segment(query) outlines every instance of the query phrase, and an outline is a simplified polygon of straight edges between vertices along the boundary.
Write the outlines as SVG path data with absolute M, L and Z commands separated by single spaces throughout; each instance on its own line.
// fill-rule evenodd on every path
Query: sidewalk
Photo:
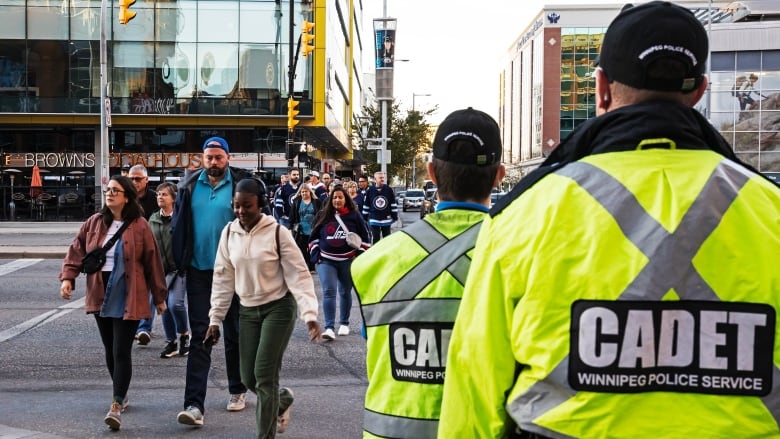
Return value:
M 40 258 L 45 259 L 63 259 L 67 249 L 82 223 L 78 222 L 0 222 L 0 259 Z

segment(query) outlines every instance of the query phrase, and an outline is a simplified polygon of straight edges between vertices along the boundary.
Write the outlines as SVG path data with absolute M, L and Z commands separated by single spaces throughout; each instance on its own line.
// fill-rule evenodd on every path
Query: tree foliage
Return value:
M 386 145 L 391 152 L 391 163 L 387 164 L 388 181 L 392 181 L 393 177 L 397 177 L 402 182 L 409 181 L 411 187 L 419 187 L 419 183 L 427 177 L 424 166 L 425 163 L 422 154 L 429 152 L 431 148 L 432 128 L 426 118 L 436 111 L 437 107 L 427 110 L 408 110 L 403 113 L 398 104 L 394 101 L 388 106 L 387 125 L 388 140 Z M 381 169 L 377 159 L 379 150 L 367 150 L 368 139 L 381 139 L 381 105 L 376 107 L 369 106 L 363 107 L 363 118 L 356 117 L 352 124 L 354 142 L 364 153 L 366 169 L 369 175 Z M 414 160 L 416 171 L 416 182 L 411 182 L 412 170 L 412 160 Z M 361 135 L 364 126 L 368 128 L 365 138 Z

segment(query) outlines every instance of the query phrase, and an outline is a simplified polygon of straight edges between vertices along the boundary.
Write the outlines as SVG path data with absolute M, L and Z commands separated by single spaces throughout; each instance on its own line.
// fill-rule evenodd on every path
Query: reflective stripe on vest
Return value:
M 724 214 L 752 175 L 728 160 L 722 160 L 714 170 L 697 197 L 685 214 L 674 232 L 670 233 L 644 210 L 634 195 L 622 183 L 596 166 L 583 162 L 575 162 L 560 169 L 555 173 L 574 180 L 610 213 L 627 238 L 649 258 L 648 263 L 616 300 L 636 300 L 659 301 L 672 287 L 681 299 L 715 301 L 721 300 L 695 269 L 692 260 L 703 243 L 721 221 Z M 555 438 L 569 437 L 534 424 L 534 420 L 566 401 L 577 393 L 568 383 L 568 354 L 546 378 L 533 384 L 527 391 L 509 404 L 507 410 L 523 430 Z M 772 391 L 761 400 L 780 426 L 780 371 L 775 364 L 773 371 Z
M 438 420 L 420 419 L 413 418 L 392 416 L 371 411 L 366 409 L 364 412 L 364 429 L 375 436 L 394 438 L 407 438 L 411 439 L 418 438 L 436 438 L 438 427 Z
M 416 295 L 446 270 L 462 284 L 464 285 L 470 262 L 466 253 L 473 248 L 482 223 L 478 222 L 450 241 L 426 221 L 417 221 L 402 231 L 407 234 L 426 250 L 429 254 L 392 286 L 379 303 L 362 305 L 363 314 L 366 326 L 379 326 L 395 321 L 417 321 L 423 319 L 432 322 L 453 322 L 461 299 L 413 300 Z

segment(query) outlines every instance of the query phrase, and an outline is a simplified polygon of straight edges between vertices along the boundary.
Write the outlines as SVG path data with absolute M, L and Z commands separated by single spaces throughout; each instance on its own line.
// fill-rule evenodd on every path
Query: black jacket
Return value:
M 639 142 L 648 138 L 667 138 L 675 141 L 677 149 L 711 150 L 760 175 L 755 169 L 739 160 L 725 138 L 697 111 L 692 108 L 664 101 L 653 101 L 623 107 L 588 120 L 560 143 L 539 167 L 526 176 L 505 196 L 500 199 L 489 212 L 491 216 L 497 215 L 516 198 L 545 176 L 569 164 L 590 155 L 603 153 L 636 150 Z

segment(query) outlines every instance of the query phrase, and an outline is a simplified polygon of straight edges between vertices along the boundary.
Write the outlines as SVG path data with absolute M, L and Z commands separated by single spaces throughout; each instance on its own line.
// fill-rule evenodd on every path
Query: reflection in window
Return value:
M 780 128 L 780 51 L 749 51 L 747 52 L 725 52 L 713 54 L 712 93 L 710 97 L 713 110 L 711 118 L 712 123 L 730 143 L 740 158 L 763 172 L 780 172 Z

